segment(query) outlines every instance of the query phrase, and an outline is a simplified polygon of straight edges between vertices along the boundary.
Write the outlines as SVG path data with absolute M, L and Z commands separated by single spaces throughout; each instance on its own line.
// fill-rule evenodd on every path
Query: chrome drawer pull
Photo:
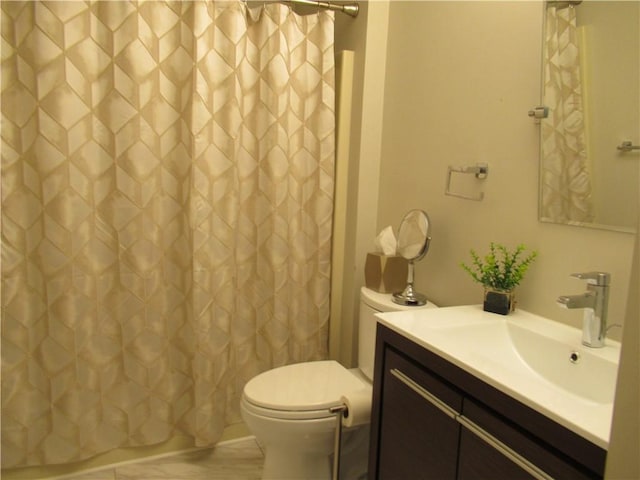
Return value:
M 414 391 L 419 395 L 452 419 L 456 419 L 460 413 L 429 392 L 416 382 L 398 369 L 392 368 L 389 372 L 400 381 Z
M 553 477 L 548 474 L 496 438 L 463 415 L 458 415 L 457 420 L 460 424 L 492 447 L 518 466 L 537 479 L 542 480 L 553 480 Z

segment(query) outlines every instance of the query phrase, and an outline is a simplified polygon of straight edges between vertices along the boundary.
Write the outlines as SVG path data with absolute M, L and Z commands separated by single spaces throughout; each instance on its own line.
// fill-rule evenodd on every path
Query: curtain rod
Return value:
M 547 0 L 547 5 L 551 6 L 555 6 L 559 8 L 563 8 L 569 6 L 577 6 L 581 4 L 583 0 Z
M 359 10 L 359 6 L 356 2 L 352 3 L 339 4 L 326 1 L 304 0 L 283 0 L 282 3 L 294 5 L 301 5 L 341 12 L 353 17 L 357 17 Z

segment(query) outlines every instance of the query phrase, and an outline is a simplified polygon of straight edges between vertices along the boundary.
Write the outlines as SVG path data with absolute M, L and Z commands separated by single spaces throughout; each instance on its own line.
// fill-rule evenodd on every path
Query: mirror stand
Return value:
M 408 269 L 407 284 L 405 288 L 402 292 L 393 294 L 392 301 L 397 304 L 409 306 L 421 306 L 427 304 L 427 299 L 425 295 L 414 291 L 414 260 L 408 260 Z
M 415 209 L 408 212 L 404 217 L 400 225 L 397 244 L 397 251 L 408 263 L 407 285 L 402 292 L 393 294 L 392 301 L 397 304 L 408 306 L 421 306 L 427 304 L 427 299 L 425 295 L 418 293 L 414 291 L 414 262 L 423 258 L 426 254 L 431 240 L 430 233 L 430 223 L 428 215 L 422 210 Z

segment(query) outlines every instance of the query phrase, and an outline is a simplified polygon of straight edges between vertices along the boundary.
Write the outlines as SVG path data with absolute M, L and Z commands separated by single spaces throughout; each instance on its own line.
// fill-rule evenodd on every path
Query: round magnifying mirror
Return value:
M 430 221 L 428 215 L 422 210 L 415 209 L 408 212 L 402 220 L 398 233 L 398 245 L 397 250 L 399 254 L 408 261 L 408 272 L 407 285 L 402 292 L 394 293 L 392 298 L 395 303 L 403 305 L 418 306 L 426 304 L 427 300 L 426 296 L 414 290 L 414 262 L 423 258 L 427 253 L 431 239 L 430 232 Z

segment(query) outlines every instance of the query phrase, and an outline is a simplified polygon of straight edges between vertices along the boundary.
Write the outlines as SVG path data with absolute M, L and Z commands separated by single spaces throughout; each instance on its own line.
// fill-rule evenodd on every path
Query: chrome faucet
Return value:
M 587 283 L 587 291 L 578 295 L 559 296 L 557 302 L 561 307 L 571 309 L 580 308 L 584 308 L 582 342 L 585 346 L 597 348 L 604 346 L 607 329 L 607 317 L 610 277 L 609 273 L 594 271 L 596 272 L 576 273 L 570 276 L 585 280 Z

